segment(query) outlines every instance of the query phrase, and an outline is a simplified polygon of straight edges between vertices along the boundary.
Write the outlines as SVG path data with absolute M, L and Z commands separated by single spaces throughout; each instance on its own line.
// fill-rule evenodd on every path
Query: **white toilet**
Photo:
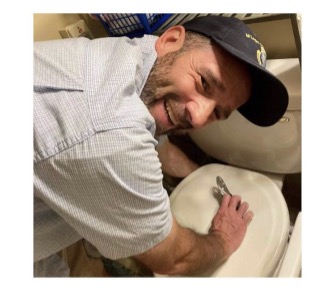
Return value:
M 262 127 L 256 126 L 248 121 L 236 111 L 228 120 L 215 123 L 194 132 L 190 136 L 202 150 L 213 157 L 226 163 L 205 165 L 188 176 L 175 188 L 170 197 L 172 211 L 178 222 L 182 225 L 193 229 L 201 233 L 207 233 L 212 219 L 218 208 L 219 202 L 212 193 L 212 187 L 216 186 L 216 177 L 221 175 L 232 194 L 239 194 L 243 200 L 248 202 L 254 214 L 254 218 L 240 247 L 223 265 L 216 270 L 201 276 L 224 277 L 296 277 L 300 275 L 301 267 L 301 212 L 298 217 L 289 241 L 290 222 L 288 208 L 281 191 L 285 174 L 301 172 L 301 71 L 298 59 L 268 60 L 267 68 L 281 80 L 286 85 L 289 95 L 289 104 L 287 112 L 278 123 L 270 127 Z

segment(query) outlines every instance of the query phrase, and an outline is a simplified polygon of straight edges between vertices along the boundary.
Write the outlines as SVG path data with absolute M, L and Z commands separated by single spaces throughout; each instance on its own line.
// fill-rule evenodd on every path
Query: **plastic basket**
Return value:
M 94 14 L 98 18 L 105 28 L 110 36 L 127 36 L 131 38 L 136 37 L 140 37 L 146 34 L 151 34 L 161 26 L 172 14 Z

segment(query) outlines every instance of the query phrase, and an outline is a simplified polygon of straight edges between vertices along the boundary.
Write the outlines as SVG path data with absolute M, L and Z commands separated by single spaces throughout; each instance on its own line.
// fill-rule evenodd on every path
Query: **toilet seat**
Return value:
M 183 180 L 176 188 L 170 196 L 171 209 L 177 221 L 183 226 L 190 228 L 205 235 L 208 231 L 212 220 L 219 206 L 219 201 L 212 194 L 212 187 L 216 186 L 216 178 L 218 174 L 222 177 L 233 194 L 239 194 L 243 200 L 249 203 L 250 208 L 254 213 L 254 217 L 248 228 L 246 235 L 240 247 L 224 264 L 214 271 L 200 276 L 223 277 L 268 277 L 273 276 L 287 245 L 290 222 L 288 209 L 282 193 L 274 182 L 264 175 L 248 170 L 220 164 L 209 164 L 198 169 Z

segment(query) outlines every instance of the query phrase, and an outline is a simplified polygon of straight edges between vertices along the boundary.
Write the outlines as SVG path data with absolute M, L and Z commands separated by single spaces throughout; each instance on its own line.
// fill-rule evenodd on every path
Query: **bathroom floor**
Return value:
M 122 259 L 117 261 L 113 261 L 96 257 L 97 256 L 92 257 L 86 250 L 85 246 L 84 241 L 80 240 L 66 249 L 61 252 L 61 255 L 67 263 L 70 268 L 70 277 L 153 277 L 153 273 L 140 264 L 129 258 Z
M 92 258 L 88 256 L 86 252 L 82 241 L 80 240 L 66 249 L 62 251 L 63 258 L 68 264 L 70 268 L 70 277 L 109 277 L 109 275 L 106 271 L 101 260 L 96 258 Z

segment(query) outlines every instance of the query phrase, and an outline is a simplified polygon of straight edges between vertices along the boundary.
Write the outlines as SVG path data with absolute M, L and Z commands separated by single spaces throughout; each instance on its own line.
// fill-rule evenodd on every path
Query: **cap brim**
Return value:
M 251 122 L 257 125 L 266 127 L 274 124 L 279 121 L 286 111 L 288 104 L 288 95 L 287 90 L 283 84 L 276 77 L 265 71 L 259 68 L 256 70 L 252 70 L 252 74 L 253 83 L 252 92 L 249 100 L 245 104 L 238 108 L 238 111 Z
M 246 118 L 253 123 L 259 126 L 270 126 L 279 121 L 279 120 L 287 110 L 288 102 L 288 93 L 286 88 L 280 80 L 267 70 L 260 66 L 258 63 L 250 61 L 250 57 L 243 55 L 245 54 L 224 42 L 214 37 L 210 38 L 221 47 L 231 54 L 250 66 L 253 85 L 252 86 L 252 91 L 250 99 L 245 104 L 238 108 L 238 111 Z

